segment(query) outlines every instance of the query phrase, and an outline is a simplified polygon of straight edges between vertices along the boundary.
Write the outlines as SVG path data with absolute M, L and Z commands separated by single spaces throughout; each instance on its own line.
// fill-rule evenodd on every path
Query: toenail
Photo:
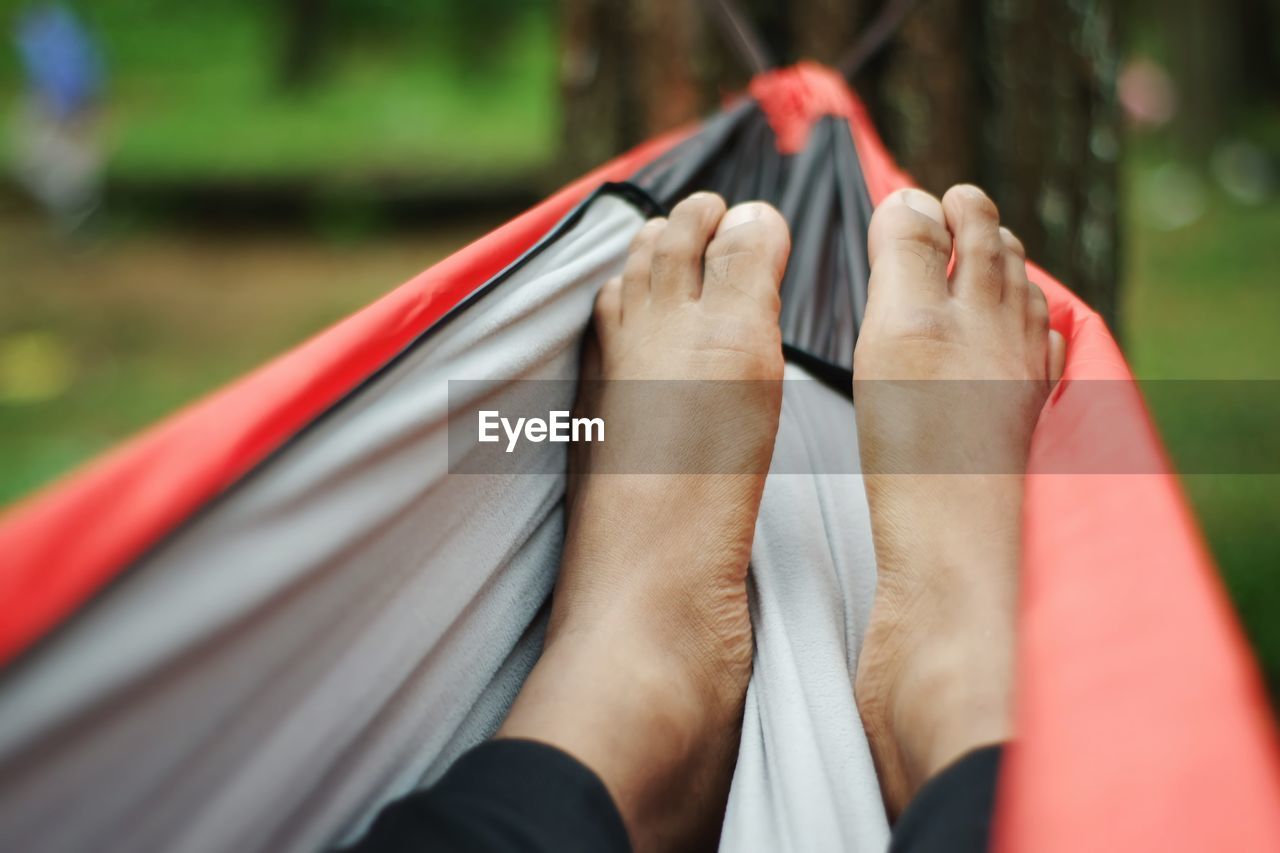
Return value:
M 897 195 L 902 204 L 915 211 L 920 212 L 924 212 L 919 204 L 913 204 L 913 199 L 919 191 L 910 189 L 904 189 Z
M 745 203 L 734 206 L 726 213 L 721 222 L 721 229 L 725 230 L 743 224 L 759 220 L 763 214 L 763 205 L 756 203 Z

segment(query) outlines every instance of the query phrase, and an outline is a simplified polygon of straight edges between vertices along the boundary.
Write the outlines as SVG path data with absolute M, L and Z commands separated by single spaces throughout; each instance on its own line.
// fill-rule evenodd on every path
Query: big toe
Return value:
M 941 203 L 931 195 L 918 189 L 904 189 L 891 194 L 876 209 L 869 224 L 868 253 L 872 270 L 868 298 L 872 306 L 888 301 L 941 299 L 947 295 L 947 268 L 952 250 L 952 242 Z
M 786 266 L 790 249 L 790 236 L 786 221 L 776 209 L 764 202 L 750 202 L 734 206 L 723 216 L 706 251 L 702 298 L 708 305 L 729 308 L 734 306 L 753 307 L 767 311 L 776 316 L 780 306 L 778 291 Z

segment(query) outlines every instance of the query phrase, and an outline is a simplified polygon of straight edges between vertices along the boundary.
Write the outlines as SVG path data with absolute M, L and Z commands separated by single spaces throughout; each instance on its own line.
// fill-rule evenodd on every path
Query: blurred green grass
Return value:
M 158 229 L 124 230 L 87 245 L 69 246 L 35 217 L 0 215 L 0 254 L 7 268 L 0 280 L 0 506 L 24 495 L 197 397 L 241 375 L 371 301 L 488 229 L 490 221 L 467 222 L 351 243 L 325 243 L 306 233 L 206 234 Z
M 1196 223 L 1168 232 L 1143 224 L 1138 203 L 1130 204 L 1126 233 L 1129 259 L 1123 325 L 1125 351 L 1135 372 L 1142 380 L 1276 380 L 1256 389 L 1266 396 L 1254 406 L 1213 407 L 1214 393 L 1198 396 L 1181 389 L 1166 393 L 1149 385 L 1148 402 L 1175 459 L 1182 457 L 1221 458 L 1221 444 L 1239 444 L 1242 459 L 1254 452 L 1274 454 L 1280 431 L 1275 422 L 1258 423 L 1280 403 L 1280 361 L 1276 340 L 1280 312 L 1280 198 L 1255 206 L 1240 205 L 1207 184 L 1204 214 Z M 1280 476 L 1263 474 L 1195 474 L 1183 476 L 1183 483 L 1251 641 L 1257 651 L 1273 697 L 1280 697 L 1280 504 Z M 1139 148 L 1128 171 L 1129 196 L 1135 201 L 1144 171 L 1153 167 L 1149 152 Z M 1238 389 L 1227 389 L 1227 397 L 1238 398 Z M 1259 447 L 1260 434 L 1270 440 Z

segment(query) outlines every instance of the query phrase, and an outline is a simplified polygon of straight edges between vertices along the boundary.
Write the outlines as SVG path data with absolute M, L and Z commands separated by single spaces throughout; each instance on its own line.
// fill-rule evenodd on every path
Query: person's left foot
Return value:
M 902 190 L 888 197 L 873 214 L 867 241 L 872 268 L 868 307 L 853 359 L 858 435 L 877 561 L 877 591 L 857 670 L 855 693 L 890 813 L 899 813 L 926 779 L 973 748 L 1008 739 L 1012 733 L 1013 662 L 1024 473 L 1034 427 L 1050 391 L 1063 372 L 1065 341 L 1049 327 L 1049 306 L 1039 287 L 1028 280 L 1022 244 L 999 224 L 997 207 L 975 186 L 952 188 L 941 201 L 920 190 Z
M 713 845 L 727 796 L 753 648 L 745 582 L 754 528 L 780 416 L 782 364 L 778 289 L 790 247 L 783 217 L 765 203 L 740 204 L 727 212 L 719 196 L 698 193 L 677 206 L 668 220 L 651 220 L 636 237 L 622 277 L 608 282 L 598 297 L 594 319 L 599 349 L 589 349 L 583 375 L 599 376 L 579 404 L 584 414 L 603 418 L 610 435 L 641 439 L 664 473 L 598 473 L 611 445 L 587 448 L 571 489 L 567 538 L 544 652 L 498 736 L 543 740 L 572 754 L 600 776 L 617 802 L 637 850 Z M 661 418 L 645 417 L 627 380 L 694 380 L 697 385 L 651 384 L 640 395 L 660 395 Z M 708 397 L 731 387 L 731 412 L 708 404 Z

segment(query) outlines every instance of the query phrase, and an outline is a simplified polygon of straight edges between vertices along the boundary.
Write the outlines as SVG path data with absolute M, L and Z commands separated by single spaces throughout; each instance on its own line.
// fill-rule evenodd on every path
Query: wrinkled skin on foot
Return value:
M 765 204 L 740 205 L 727 212 L 720 197 L 699 193 L 676 206 L 669 219 L 652 220 L 636 236 L 621 276 L 605 284 L 595 306 L 594 332 L 584 357 L 584 391 L 577 413 L 606 419 L 607 441 L 574 449 L 566 542 L 544 651 L 499 736 L 536 738 L 562 748 L 593 769 L 611 790 L 637 850 L 714 846 L 727 796 L 753 651 L 745 582 L 754 528 L 778 423 L 782 372 L 778 289 L 789 250 L 788 230 L 780 215 Z M 740 387 L 729 412 L 708 406 L 700 393 L 663 393 L 661 418 L 639 408 L 621 380 L 694 380 Z M 637 435 L 663 456 L 664 470 L 693 473 L 597 473 Z
M 1033 429 L 1048 394 L 1063 369 L 1063 338 L 1049 329 L 1046 297 L 1027 277 L 1022 245 L 999 221 L 995 205 L 977 187 L 963 186 L 951 189 L 941 201 L 919 190 L 904 190 L 887 198 L 874 213 L 867 239 L 872 268 L 866 321 L 860 331 L 854 362 L 856 413 L 879 575 L 871 620 L 858 665 L 855 692 L 891 814 L 897 814 L 925 780 L 972 748 L 1009 739 L 1023 476 Z

